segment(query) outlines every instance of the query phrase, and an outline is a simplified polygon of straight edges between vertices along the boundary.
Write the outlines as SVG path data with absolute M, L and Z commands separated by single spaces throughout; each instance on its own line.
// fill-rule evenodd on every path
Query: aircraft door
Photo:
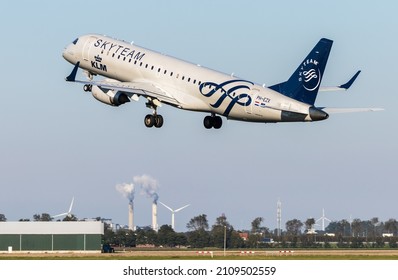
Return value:
M 251 101 L 249 105 L 247 106 L 245 106 L 245 110 L 247 114 L 252 114 L 255 98 L 256 98 L 259 92 L 259 90 L 255 88 L 252 88 L 250 92 Z
M 82 56 L 85 61 L 88 61 L 89 59 L 89 54 L 92 44 L 92 43 L 96 38 L 92 36 L 90 36 L 86 41 L 83 48 L 82 52 Z

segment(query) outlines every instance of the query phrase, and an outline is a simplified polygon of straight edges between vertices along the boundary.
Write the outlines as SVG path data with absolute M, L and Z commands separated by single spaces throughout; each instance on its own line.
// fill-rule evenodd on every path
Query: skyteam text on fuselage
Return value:
M 330 112 L 369 111 L 378 109 L 366 108 L 342 109 L 335 108 L 315 107 L 315 101 L 319 90 L 347 90 L 359 75 L 360 70 L 346 83 L 341 86 L 322 88 L 321 82 L 333 41 L 324 38 L 320 40 L 287 81 L 268 87 L 257 84 L 249 80 L 239 78 L 219 72 L 122 41 L 105 36 L 90 34 L 78 38 L 64 50 L 63 57 L 75 66 L 66 80 L 70 82 L 84 83 L 84 91 L 90 91 L 94 98 L 108 105 L 117 106 L 133 101 L 138 101 L 141 96 L 146 99 L 146 106 L 154 111 L 145 116 L 144 122 L 147 127 L 162 127 L 164 118 L 158 113 L 158 109 L 164 103 L 181 109 L 209 113 L 204 119 L 204 127 L 219 129 L 222 125 L 221 115 L 229 119 L 251 122 L 260 122 L 264 123 L 320 121 L 328 118 Z M 80 67 L 86 75 L 88 80 L 76 80 L 76 74 Z M 103 80 L 93 80 L 94 75 L 104 76 Z

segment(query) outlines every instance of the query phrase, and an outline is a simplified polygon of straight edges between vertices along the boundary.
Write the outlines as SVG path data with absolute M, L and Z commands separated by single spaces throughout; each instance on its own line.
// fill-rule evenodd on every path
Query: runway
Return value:
M 73 252 L 54 253 L 16 252 L 0 254 L 0 259 L 81 259 L 146 259 L 237 259 L 292 259 L 368 259 L 398 259 L 398 250 L 360 250 L 355 250 L 254 250 L 226 251 L 224 256 L 224 251 L 220 250 L 157 250 L 116 250 L 113 254 L 95 253 Z

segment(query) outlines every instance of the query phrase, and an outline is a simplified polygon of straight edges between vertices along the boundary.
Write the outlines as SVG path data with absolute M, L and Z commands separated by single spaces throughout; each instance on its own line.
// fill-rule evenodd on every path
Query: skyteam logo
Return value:
M 319 64 L 318 60 L 312 59 L 306 59 L 302 64 L 300 68 L 299 75 L 299 81 L 302 82 L 304 88 L 309 91 L 313 91 L 317 89 L 319 87 L 321 79 L 321 73 L 318 66 Z
M 250 81 L 242 80 L 230 80 L 219 84 L 212 82 L 203 82 L 199 87 L 201 94 L 207 97 L 211 97 L 214 95 L 219 96 L 218 100 L 213 104 L 210 105 L 214 108 L 218 108 L 225 102 L 229 103 L 223 114 L 224 116 L 228 116 L 233 107 L 237 104 L 241 106 L 248 106 L 252 103 L 252 99 L 248 92 L 250 91 L 250 86 L 254 84 Z

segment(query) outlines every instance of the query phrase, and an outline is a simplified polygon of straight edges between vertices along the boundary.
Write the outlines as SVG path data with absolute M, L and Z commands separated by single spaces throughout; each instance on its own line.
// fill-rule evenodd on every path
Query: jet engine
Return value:
M 108 90 L 103 91 L 100 87 L 96 86 L 93 85 L 91 90 L 93 97 L 99 101 L 108 105 L 114 106 L 118 106 L 130 101 L 130 100 L 126 94 L 120 91 Z

